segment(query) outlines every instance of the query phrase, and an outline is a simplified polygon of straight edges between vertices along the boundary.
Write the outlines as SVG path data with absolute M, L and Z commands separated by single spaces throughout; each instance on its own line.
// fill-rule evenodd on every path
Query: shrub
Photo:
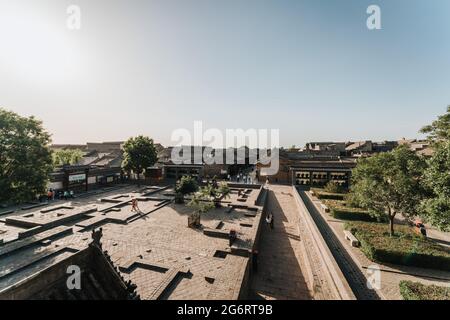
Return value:
M 417 282 L 407 281 L 401 281 L 399 285 L 401 294 L 404 300 L 450 300 L 450 287 L 444 287 L 433 285 L 425 285 L 421 283 Z
M 175 188 L 176 196 L 175 194 L 175 199 L 176 203 L 183 203 L 184 201 L 184 196 L 188 194 L 196 192 L 198 190 L 198 186 L 197 182 L 194 177 L 188 176 L 182 176 L 182 177 L 177 183 Z
M 325 192 L 332 193 L 342 193 L 343 190 L 342 189 L 336 182 L 330 181 L 325 185 L 324 190 Z
M 341 193 L 333 193 L 327 192 L 322 189 L 319 189 L 315 188 L 310 190 L 312 191 L 314 196 L 315 196 L 319 199 L 338 200 L 344 200 L 345 194 Z
M 398 227 L 394 236 L 389 236 L 389 228 L 388 224 L 360 222 L 347 222 L 345 228 L 351 231 L 357 237 L 361 244 L 361 251 L 372 261 L 419 267 L 437 269 L 450 271 L 450 250 L 432 241 L 415 234 L 411 227 L 402 225 Z
M 376 217 L 371 216 L 369 212 L 366 210 L 348 205 L 345 201 L 331 200 L 325 200 L 324 202 L 328 207 L 330 209 L 330 213 L 334 218 L 344 220 L 370 221 L 372 222 L 376 221 L 381 222 L 386 222 Z

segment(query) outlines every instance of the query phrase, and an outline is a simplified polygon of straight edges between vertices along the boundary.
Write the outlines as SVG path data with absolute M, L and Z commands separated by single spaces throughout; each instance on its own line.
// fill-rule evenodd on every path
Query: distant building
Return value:
M 399 146 L 400 145 L 407 145 L 411 150 L 416 152 L 418 154 L 426 156 L 432 156 L 433 152 L 433 150 L 431 146 L 429 141 L 425 140 L 407 139 L 404 138 L 398 141 Z
M 261 169 L 266 166 L 259 164 L 257 174 L 259 181 L 264 182 L 268 178 L 270 182 L 281 183 L 287 183 L 295 185 L 323 186 L 331 180 L 344 187 L 350 187 L 351 171 L 356 166 L 356 162 L 359 157 L 369 156 L 379 152 L 387 152 L 392 150 L 399 144 L 395 141 L 374 142 L 367 140 L 368 141 L 346 142 L 310 142 L 306 144 L 304 149 L 280 149 L 279 170 L 277 174 L 266 176 L 263 175 Z
M 103 143 L 88 143 L 85 145 L 54 145 L 51 149 L 77 149 L 81 150 L 85 153 L 78 163 L 71 165 L 66 165 L 59 167 L 52 173 L 49 187 L 57 191 L 70 190 L 77 192 L 86 191 L 102 187 L 113 185 L 124 181 L 124 176 L 122 172 L 121 165 L 123 158 L 123 153 L 122 148 L 123 142 L 107 142 Z
M 234 175 L 246 168 L 252 165 L 251 152 L 255 154 L 254 164 L 256 164 L 258 154 L 257 150 L 252 150 L 246 147 L 222 149 L 214 149 L 210 147 L 200 146 L 187 146 L 188 153 L 185 155 L 182 149 L 177 156 L 182 160 L 182 163 L 177 163 L 173 161 L 172 154 L 174 147 L 169 147 L 165 148 L 158 153 L 158 160 L 157 165 L 163 169 L 163 175 L 165 179 L 173 180 L 177 180 L 184 175 L 188 175 L 193 176 L 200 180 L 204 178 L 212 178 L 215 176 L 219 178 L 225 178 L 229 175 Z M 229 157 L 232 159 L 227 159 L 227 152 Z
M 268 179 L 270 183 L 285 183 L 294 185 L 317 186 L 324 186 L 330 181 L 334 181 L 338 184 L 344 187 L 349 187 L 350 183 L 351 171 L 356 165 L 356 158 L 348 157 L 343 157 L 335 155 L 328 155 L 329 150 L 324 150 L 326 154 L 312 153 L 308 149 L 303 152 L 291 152 L 280 149 L 279 158 L 279 169 L 276 174 L 267 176 L 263 174 L 262 168 L 270 166 L 270 165 L 257 164 L 257 176 L 259 181 L 263 183 Z
M 49 188 L 56 190 L 86 191 L 98 188 L 110 186 L 125 181 L 129 178 L 127 173 L 123 172 L 121 167 L 123 159 L 123 141 L 117 141 L 115 142 L 89 142 L 84 145 L 76 145 L 60 144 L 51 146 L 52 150 L 65 149 L 79 149 L 84 153 L 82 158 L 75 164 L 62 166 L 56 169 L 51 176 Z M 148 168 L 148 178 L 153 182 L 159 182 L 161 179 L 161 169 L 156 167 Z M 155 143 L 155 148 L 158 154 L 165 148 L 159 143 Z
M 54 150 L 54 151 L 62 149 L 77 150 L 86 151 L 87 147 L 87 145 L 85 144 L 52 144 L 50 147 L 50 149 Z

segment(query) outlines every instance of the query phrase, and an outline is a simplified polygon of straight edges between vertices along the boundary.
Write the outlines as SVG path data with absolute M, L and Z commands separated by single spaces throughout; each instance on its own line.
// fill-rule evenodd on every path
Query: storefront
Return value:
M 64 166 L 56 172 L 52 174 L 50 183 L 49 184 L 49 188 L 58 191 L 66 191 L 83 192 L 94 189 L 121 183 L 123 179 L 122 172 L 120 167 L 110 168 L 106 168 L 86 166 Z

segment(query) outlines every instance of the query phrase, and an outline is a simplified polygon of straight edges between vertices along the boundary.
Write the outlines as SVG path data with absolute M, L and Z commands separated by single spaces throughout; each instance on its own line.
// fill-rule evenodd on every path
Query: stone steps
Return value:
M 0 270 L 0 280 L 4 280 L 3 279 L 19 272 L 30 267 L 31 266 L 40 262 L 44 260 L 58 255 L 64 252 L 71 252 L 75 253 L 77 250 L 65 247 L 61 247 L 59 248 L 46 250 L 42 252 L 33 255 L 32 257 L 25 260 L 20 260 L 18 264 L 17 262 L 12 269 L 11 266 L 3 266 Z
M 16 251 L 24 249 L 28 247 L 39 243 L 42 241 L 50 239 L 50 240 L 56 238 L 60 236 L 69 234 L 73 232 L 72 227 L 59 226 L 50 230 L 45 231 L 37 234 L 32 237 L 26 238 L 21 240 L 17 240 L 10 243 L 4 245 L 0 247 L 0 257 L 8 255 Z

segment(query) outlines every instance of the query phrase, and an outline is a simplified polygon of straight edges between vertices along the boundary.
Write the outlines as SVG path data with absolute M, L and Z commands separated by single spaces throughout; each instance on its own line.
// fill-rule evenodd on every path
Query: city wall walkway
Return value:
M 252 278 L 251 288 L 252 294 L 250 298 L 259 299 L 297 299 L 301 300 L 322 299 L 354 299 L 351 292 L 347 295 L 339 292 L 330 274 L 330 268 L 323 259 L 323 253 L 318 251 L 315 237 L 310 226 L 304 217 L 304 213 L 300 212 L 292 187 L 279 185 L 269 185 L 267 212 L 274 215 L 274 230 L 270 229 L 268 225 L 264 223 L 261 236 L 258 259 L 258 269 Z

